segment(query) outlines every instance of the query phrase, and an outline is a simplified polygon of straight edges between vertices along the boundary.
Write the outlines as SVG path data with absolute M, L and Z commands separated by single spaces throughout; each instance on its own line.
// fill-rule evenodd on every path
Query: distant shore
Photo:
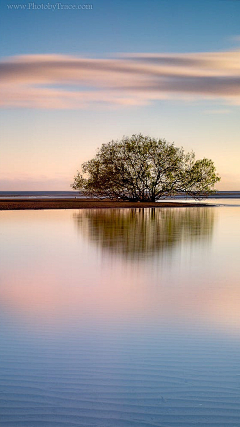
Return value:
M 203 203 L 174 201 L 154 202 L 138 202 L 116 201 L 107 200 L 85 199 L 55 199 L 57 198 L 49 199 L 28 199 L 14 200 L 5 198 L 0 200 L 0 210 L 30 210 L 53 209 L 95 209 L 118 208 L 157 208 L 164 207 L 168 208 L 173 207 L 198 207 L 200 206 L 205 207 L 210 205 Z

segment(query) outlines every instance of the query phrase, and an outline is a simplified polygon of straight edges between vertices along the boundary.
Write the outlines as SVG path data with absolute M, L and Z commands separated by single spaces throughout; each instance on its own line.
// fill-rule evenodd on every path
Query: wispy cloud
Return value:
M 218 99 L 223 101 L 227 104 L 235 104 L 240 105 L 240 51 L 229 51 L 225 52 L 192 53 L 184 54 L 122 54 L 115 58 L 86 58 L 63 55 L 28 55 L 11 57 L 0 61 L 0 88 L 2 93 L 0 107 L 9 107 L 55 109 L 75 109 L 95 105 L 122 106 L 145 105 L 154 100 L 167 99 L 181 99 L 185 100 L 198 99 Z

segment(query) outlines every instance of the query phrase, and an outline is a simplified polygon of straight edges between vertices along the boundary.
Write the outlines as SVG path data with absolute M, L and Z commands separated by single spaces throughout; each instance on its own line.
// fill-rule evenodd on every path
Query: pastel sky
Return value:
M 91 158 L 102 143 L 139 133 L 173 142 L 187 151 L 193 150 L 198 158 L 208 157 L 213 160 L 222 179 L 216 187 L 220 190 L 240 190 L 240 145 L 239 140 L 240 132 L 240 0 L 90 0 L 36 1 L 0 0 L 0 92 L 1 123 L 0 178 L 0 190 L 69 190 L 75 174 L 83 162 Z

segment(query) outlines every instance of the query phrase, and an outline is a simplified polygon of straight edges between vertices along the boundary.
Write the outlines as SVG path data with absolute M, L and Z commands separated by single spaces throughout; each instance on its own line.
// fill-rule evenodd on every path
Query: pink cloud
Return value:
M 12 57 L 0 61 L 1 95 L 0 107 L 8 107 L 54 109 L 72 109 L 85 108 L 90 105 L 124 106 L 143 105 L 155 100 L 170 98 L 175 99 L 219 99 L 229 104 L 240 104 L 240 51 L 235 51 L 223 52 L 194 53 L 184 54 L 123 54 L 115 58 L 99 59 L 78 57 L 63 55 L 27 55 Z

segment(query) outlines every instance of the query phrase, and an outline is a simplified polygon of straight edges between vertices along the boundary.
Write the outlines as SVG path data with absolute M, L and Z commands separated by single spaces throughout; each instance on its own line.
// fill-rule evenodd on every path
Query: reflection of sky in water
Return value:
M 141 211 L 125 210 L 78 211 L 73 214 L 69 211 L 35 212 L 2 212 L 1 297 L 2 309 L 22 316 L 55 323 L 69 322 L 73 319 L 97 321 L 102 318 L 110 318 L 112 322 L 140 318 L 145 321 L 190 322 L 209 323 L 209 327 L 233 328 L 239 324 L 239 302 L 240 292 L 238 288 L 239 265 L 238 260 L 239 232 L 238 209 L 225 210 L 213 208 L 193 209 L 167 209 Z
M 4 401 L 0 405 L 0 425 L 29 426 L 62 426 L 76 425 L 117 426 L 201 425 L 238 425 L 240 414 L 240 352 L 239 329 L 240 324 L 239 255 L 240 228 L 239 207 L 228 208 L 166 209 L 138 211 L 129 210 L 85 211 L 54 211 L 0 212 L 1 235 L 0 336 L 1 340 L 0 361 L 1 376 L 0 385 Z

